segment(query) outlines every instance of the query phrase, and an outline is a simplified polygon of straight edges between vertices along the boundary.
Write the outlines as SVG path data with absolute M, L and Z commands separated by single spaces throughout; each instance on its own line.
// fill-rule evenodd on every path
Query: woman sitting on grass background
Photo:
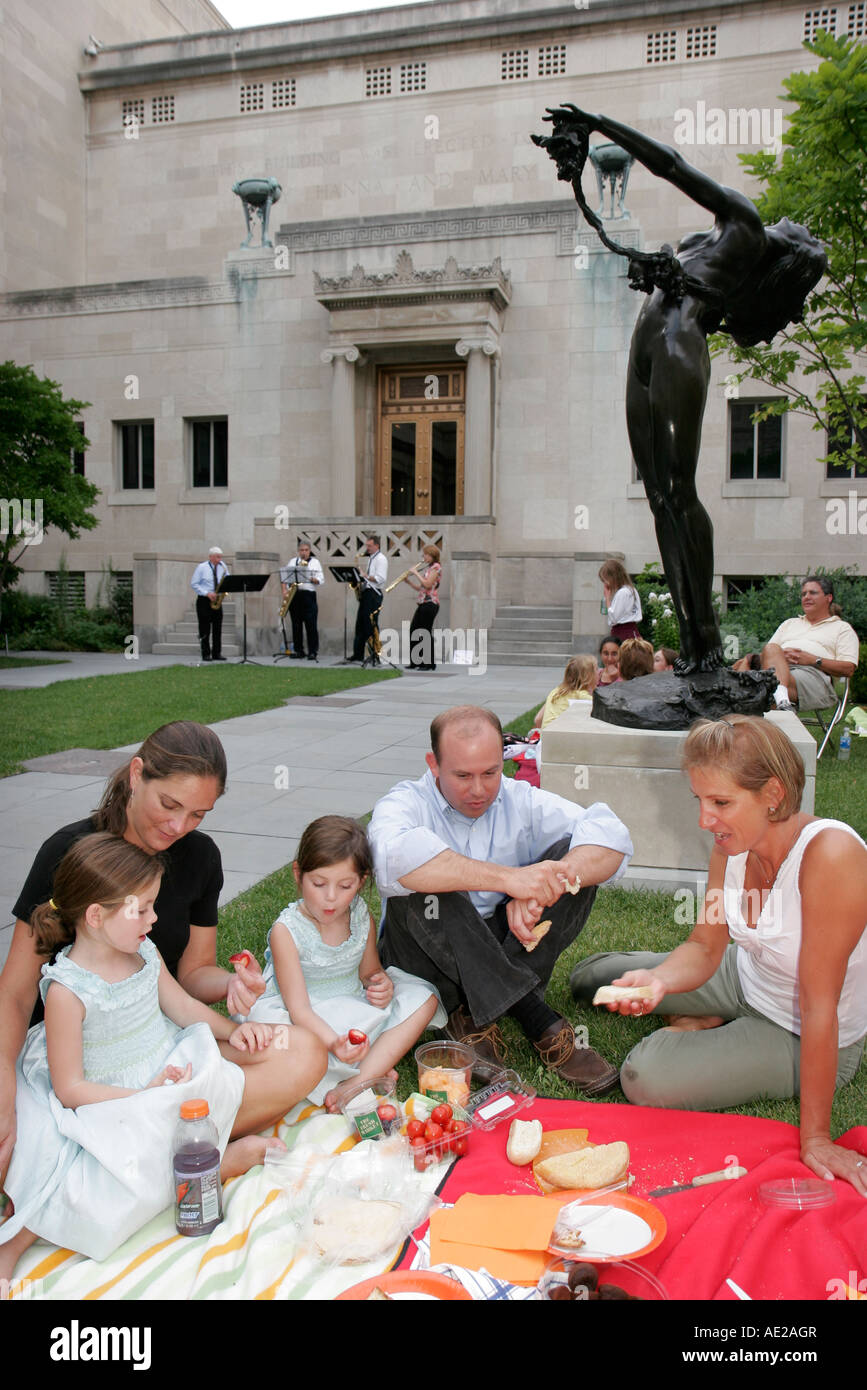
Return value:
M 671 953 L 605 953 L 586 958 L 571 974 L 572 993 L 586 1004 L 600 985 L 649 986 L 650 998 L 608 1005 L 624 1015 L 661 1014 L 670 1022 L 632 1048 L 620 1071 L 623 1093 L 635 1104 L 714 1111 L 760 1099 L 800 1096 L 801 1161 L 821 1178 L 843 1177 L 867 1197 L 867 1159 L 830 1141 L 830 1118 L 834 1090 L 853 1079 L 862 1057 L 867 1021 L 867 845 L 845 822 L 817 818 L 799 809 L 805 781 L 802 758 L 783 732 L 766 718 L 731 715 L 719 721 L 697 720 L 685 741 L 683 764 L 700 807 L 699 824 L 714 835 L 706 895 L 694 932 Z

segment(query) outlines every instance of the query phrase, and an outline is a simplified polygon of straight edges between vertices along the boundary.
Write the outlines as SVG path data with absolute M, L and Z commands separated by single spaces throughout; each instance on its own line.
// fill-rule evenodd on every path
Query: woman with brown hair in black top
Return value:
M 16 921 L 12 944 L 0 978 L 0 1183 L 6 1171 L 15 1141 L 15 1064 L 29 1026 L 41 1018 L 41 1005 L 36 1009 L 42 957 L 37 953 L 29 921 L 35 906 L 51 898 L 55 871 L 71 843 L 96 831 L 109 831 L 163 860 L 165 867 L 155 909 L 158 917 L 151 937 L 171 973 L 191 996 L 209 1005 L 225 999 L 230 1013 L 246 1013 L 264 988 L 261 970 L 253 958 L 234 975 L 216 966 L 216 932 L 219 894 L 224 880 L 218 846 L 197 828 L 225 789 L 227 759 L 219 739 L 205 725 L 178 720 L 152 732 L 132 759 L 113 775 L 93 816 L 60 828 L 40 847 L 14 909 Z M 321 1042 L 305 1030 L 293 1027 L 279 1045 L 249 1054 L 220 1043 L 225 1057 L 245 1068 L 245 1089 L 232 1137 L 249 1136 L 231 1147 L 240 1173 L 261 1160 L 265 1142 L 257 1133 L 283 1116 L 324 1074 L 327 1058 Z

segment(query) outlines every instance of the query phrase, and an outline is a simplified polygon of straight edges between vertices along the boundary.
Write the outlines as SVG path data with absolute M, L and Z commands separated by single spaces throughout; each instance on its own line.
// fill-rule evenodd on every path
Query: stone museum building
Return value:
M 365 13 L 233 30 L 210 0 L 6 0 L 2 37 L 4 230 L 0 262 L 0 351 L 88 403 L 81 419 L 89 445 L 75 463 L 99 488 L 98 527 L 74 542 L 54 531 L 26 551 L 24 587 L 49 594 L 64 552 L 74 585 L 92 602 L 108 565 L 133 586 L 135 630 L 143 651 L 184 651 L 192 569 L 218 544 L 233 572 L 274 575 L 246 607 L 253 649 L 274 649 L 281 592 L 276 572 L 305 538 L 324 566 L 352 562 L 369 534 L 378 535 L 395 579 L 434 541 L 444 563 L 442 625 L 488 634 L 487 661 L 562 660 L 604 632 L 598 565 L 618 554 L 633 573 L 659 557 L 650 512 L 630 455 L 623 408 L 628 347 L 641 296 L 628 288 L 625 261 L 604 249 L 531 133 L 545 131 L 544 109 L 569 101 L 627 123 L 672 146 L 716 180 L 756 194 L 737 154 L 778 142 L 785 126 L 782 80 L 816 61 L 801 45 L 821 28 L 867 40 L 867 2 L 812 6 L 787 0 L 652 0 L 439 0 Z M 819 463 L 827 438 L 801 415 L 754 425 L 751 415 L 762 389 L 732 388 L 721 360 L 714 363 L 697 486 L 715 526 L 715 584 L 724 598 L 757 576 L 859 563 L 864 538 L 828 527 L 829 501 L 867 496 L 867 479 Z M 702 210 L 636 165 L 600 198 L 589 161 L 583 187 L 619 244 L 653 250 L 709 223 Z M 327 579 L 319 596 L 323 651 L 340 652 L 356 607 L 345 587 Z M 379 623 L 396 628 L 413 612 L 408 584 L 388 595 Z

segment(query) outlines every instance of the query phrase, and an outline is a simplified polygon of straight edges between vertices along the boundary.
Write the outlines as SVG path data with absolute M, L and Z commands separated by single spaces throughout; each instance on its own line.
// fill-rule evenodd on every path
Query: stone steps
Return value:
M 189 657 L 200 657 L 201 648 L 198 636 L 198 623 L 194 609 L 188 609 L 180 620 L 171 626 L 164 641 L 153 644 L 152 653 L 158 655 L 176 656 L 180 658 Z M 221 655 L 230 658 L 240 657 L 241 653 L 241 645 L 236 628 L 236 604 L 227 600 L 222 604 L 223 620 L 221 647 Z
M 488 633 L 487 646 L 487 660 L 490 665 L 515 665 L 564 666 L 573 654 L 572 639 L 572 609 L 565 605 L 502 605 L 497 607 L 494 621 Z

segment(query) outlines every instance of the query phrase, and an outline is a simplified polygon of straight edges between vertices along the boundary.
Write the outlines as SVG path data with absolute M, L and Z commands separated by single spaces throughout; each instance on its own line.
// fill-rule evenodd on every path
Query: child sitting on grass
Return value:
M 596 685 L 597 671 L 595 660 L 591 655 L 581 654 L 571 658 L 565 669 L 563 680 L 560 685 L 550 692 L 544 704 L 537 713 L 533 726 L 543 729 L 568 708 L 571 703 L 577 700 L 590 700 Z
M 405 1055 L 429 1025 L 441 1027 L 448 1021 L 437 994 L 427 982 L 393 967 L 383 970 L 377 950 L 375 921 L 359 893 L 373 867 L 367 838 L 355 819 L 324 815 L 306 826 L 292 867 L 301 897 L 283 910 L 269 932 L 265 972 L 266 990 L 250 1010 L 250 1019 L 275 1023 L 291 1021 L 306 1027 L 324 1042 L 330 1054 L 329 1068 L 309 1099 L 332 1112 L 338 1111 L 348 1089 L 357 1082 L 389 1075 L 396 1080 L 395 1063 Z M 350 1030 L 365 1034 L 362 1042 L 350 1042 Z

